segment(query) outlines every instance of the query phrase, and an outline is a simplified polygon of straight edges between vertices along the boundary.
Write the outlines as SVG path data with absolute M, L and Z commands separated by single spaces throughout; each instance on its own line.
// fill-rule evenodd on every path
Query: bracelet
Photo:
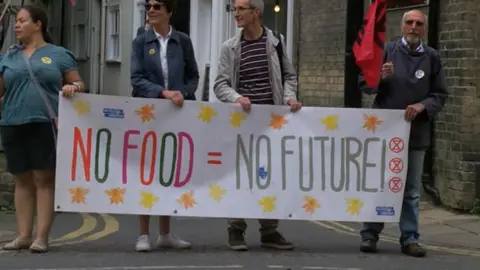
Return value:
M 81 88 L 79 83 L 73 82 L 75 83 L 71 83 L 71 85 L 73 85 L 77 87 L 77 90 L 75 91 L 79 92 Z

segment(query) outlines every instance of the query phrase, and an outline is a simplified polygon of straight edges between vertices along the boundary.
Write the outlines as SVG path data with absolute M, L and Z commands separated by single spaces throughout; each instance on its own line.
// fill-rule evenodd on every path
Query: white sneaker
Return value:
M 161 248 L 168 248 L 183 249 L 187 249 L 191 247 L 191 243 L 182 240 L 175 235 L 173 234 L 168 234 L 166 235 L 159 235 L 157 241 L 157 246 Z
M 141 235 L 138 239 L 136 245 L 136 251 L 139 252 L 147 252 L 151 250 L 151 245 L 150 240 L 148 235 Z

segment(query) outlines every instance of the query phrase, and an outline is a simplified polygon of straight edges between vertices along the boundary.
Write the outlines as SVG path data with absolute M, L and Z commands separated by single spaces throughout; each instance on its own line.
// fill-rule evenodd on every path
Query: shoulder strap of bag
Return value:
M 58 119 L 55 113 L 47 96 L 46 97 L 46 92 L 41 86 L 33 72 L 31 67 L 30 62 L 26 55 L 22 50 L 21 52 L 24 60 L 31 79 L 34 83 L 38 92 L 40 95 L 47 109 L 49 116 L 53 122 L 52 123 L 52 129 L 54 128 L 53 124 L 57 129 L 58 127 Z M 55 129 L 53 133 L 55 142 L 56 144 L 57 139 Z
M 283 56 L 284 56 L 282 40 L 281 35 L 278 31 L 273 31 L 274 36 L 279 40 L 278 44 L 275 47 L 279 60 L 281 72 L 282 85 L 284 85 L 285 82 L 284 77 L 284 73 Z

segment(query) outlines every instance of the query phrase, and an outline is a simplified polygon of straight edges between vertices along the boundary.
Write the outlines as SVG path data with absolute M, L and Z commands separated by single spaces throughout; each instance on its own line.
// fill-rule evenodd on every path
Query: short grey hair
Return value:
M 250 7 L 254 8 L 258 8 L 260 10 L 260 14 L 263 15 L 264 11 L 264 1 L 262 0 L 249 0 L 249 3 Z
M 402 17 L 402 23 L 405 22 L 406 18 L 409 14 L 409 13 L 414 12 L 418 12 L 423 15 L 425 19 L 425 23 L 429 22 L 428 21 L 428 15 L 426 15 L 423 11 L 416 9 L 412 9 L 414 10 L 410 10 L 404 13 Z

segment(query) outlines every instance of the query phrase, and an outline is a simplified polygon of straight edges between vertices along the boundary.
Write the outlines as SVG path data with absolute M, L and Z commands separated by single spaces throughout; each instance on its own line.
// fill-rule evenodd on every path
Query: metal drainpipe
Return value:
M 442 204 L 439 190 L 435 187 L 434 164 L 435 135 L 435 121 L 432 121 L 431 126 L 431 144 L 427 151 L 425 159 L 424 172 L 422 179 L 423 187 L 426 193 L 431 196 L 435 205 L 440 205 Z M 439 39 L 438 28 L 438 21 L 440 10 L 439 1 L 429 1 L 428 27 L 428 46 L 438 50 L 438 43 Z
M 300 51 L 302 31 L 301 30 L 301 18 L 298 18 L 296 27 L 296 34 L 297 32 L 296 39 L 297 39 L 296 46 L 296 69 L 297 81 L 299 87 L 299 85 L 298 80 L 299 82 L 300 68 Z M 296 16 L 295 11 L 298 15 L 301 8 L 301 5 L 302 1 L 295 1 L 295 5 L 294 9 L 295 9 L 294 13 L 294 17 Z M 300 100 L 299 94 L 300 92 L 300 87 L 297 88 L 296 96 L 297 100 Z

